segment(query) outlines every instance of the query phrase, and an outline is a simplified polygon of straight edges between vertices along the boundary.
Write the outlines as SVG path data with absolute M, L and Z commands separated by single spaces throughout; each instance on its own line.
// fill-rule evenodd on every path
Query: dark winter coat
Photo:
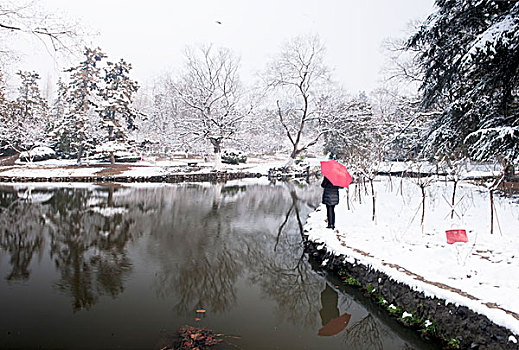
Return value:
M 322 203 L 326 205 L 337 205 L 339 202 L 339 194 L 338 190 L 342 187 L 336 186 L 334 186 L 325 176 L 321 186 L 323 188 Z

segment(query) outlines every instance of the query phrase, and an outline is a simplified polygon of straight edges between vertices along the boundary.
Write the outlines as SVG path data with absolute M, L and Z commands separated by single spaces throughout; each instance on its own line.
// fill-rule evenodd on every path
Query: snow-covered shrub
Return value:
M 45 146 L 39 146 L 27 151 L 21 152 L 19 156 L 19 160 L 23 162 L 37 161 L 41 161 L 51 159 L 55 159 L 56 157 L 56 152 L 50 148 Z
M 119 151 L 114 153 L 115 161 L 118 162 L 136 162 L 141 160 L 141 155 L 133 152 L 132 152 Z
M 222 162 L 228 164 L 235 164 L 244 163 L 247 161 L 247 157 L 243 152 L 236 150 L 224 150 L 222 153 Z

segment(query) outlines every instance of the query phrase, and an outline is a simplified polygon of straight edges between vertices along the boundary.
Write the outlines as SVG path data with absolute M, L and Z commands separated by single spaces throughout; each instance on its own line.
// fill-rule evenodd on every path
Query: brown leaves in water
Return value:
M 203 328 L 199 328 L 186 325 L 186 326 L 180 328 L 178 332 L 180 337 L 179 342 L 175 349 L 187 350 L 202 349 L 207 349 L 211 346 L 221 343 L 223 341 L 220 334 L 216 334 L 212 331 L 208 329 Z
M 318 335 L 321 336 L 332 336 L 337 334 L 343 330 L 344 329 L 345 329 L 349 322 L 351 317 L 351 314 L 346 313 L 344 314 L 331 320 L 318 331 Z

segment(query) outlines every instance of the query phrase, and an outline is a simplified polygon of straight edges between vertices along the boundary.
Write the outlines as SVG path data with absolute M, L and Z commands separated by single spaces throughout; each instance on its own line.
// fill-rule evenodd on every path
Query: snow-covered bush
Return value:
M 115 161 L 118 162 L 136 162 L 141 160 L 141 155 L 133 152 L 119 151 L 114 153 Z
M 19 156 L 19 160 L 23 162 L 37 161 L 41 161 L 51 159 L 55 159 L 56 157 L 56 152 L 50 148 L 45 146 L 39 146 L 27 151 L 21 152 Z
M 244 163 L 247 161 L 247 157 L 243 152 L 236 150 L 224 150 L 222 153 L 222 162 L 228 164 L 235 164 Z
M 111 160 L 112 155 L 114 162 L 135 162 L 141 160 L 141 155 L 128 149 L 129 145 L 128 144 L 116 141 L 108 141 L 103 144 L 96 147 L 95 152 L 99 155 L 101 155 L 100 159 L 112 161 Z

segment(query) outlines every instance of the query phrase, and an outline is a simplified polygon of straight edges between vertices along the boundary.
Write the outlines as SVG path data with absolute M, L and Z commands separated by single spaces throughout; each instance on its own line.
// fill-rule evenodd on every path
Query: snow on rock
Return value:
M 396 281 L 404 283 L 430 297 L 438 297 L 456 305 L 464 305 L 476 312 L 485 315 L 494 322 L 519 335 L 519 320 L 512 315 L 519 315 L 519 299 L 516 294 L 519 289 L 519 204 L 516 198 L 495 197 L 494 234 L 490 234 L 490 204 L 488 190 L 463 182 L 458 184 L 453 213 L 451 206 L 453 183 L 437 180 L 426 187 L 425 214 L 422 226 L 422 196 L 416 179 L 378 177 L 375 182 L 375 220 L 372 220 L 373 210 L 371 196 L 362 188 L 359 196 L 358 183 L 349 187 L 349 210 L 346 190 L 340 190 L 341 200 L 336 209 L 336 230 L 326 229 L 326 210 L 320 208 L 309 216 L 305 228 L 308 238 L 319 246 L 325 245 L 327 250 L 337 255 L 345 255 L 347 259 L 384 273 Z M 465 229 L 469 239 L 468 243 L 447 244 L 445 231 L 452 228 Z
M 19 156 L 19 160 L 23 162 L 34 161 L 40 161 L 49 159 L 56 158 L 56 152 L 52 149 L 48 147 L 44 146 L 40 146 L 32 149 L 32 150 L 21 152 Z
M 405 311 L 404 311 L 401 317 L 404 319 L 405 318 L 412 318 L 413 315 L 412 314 Z

